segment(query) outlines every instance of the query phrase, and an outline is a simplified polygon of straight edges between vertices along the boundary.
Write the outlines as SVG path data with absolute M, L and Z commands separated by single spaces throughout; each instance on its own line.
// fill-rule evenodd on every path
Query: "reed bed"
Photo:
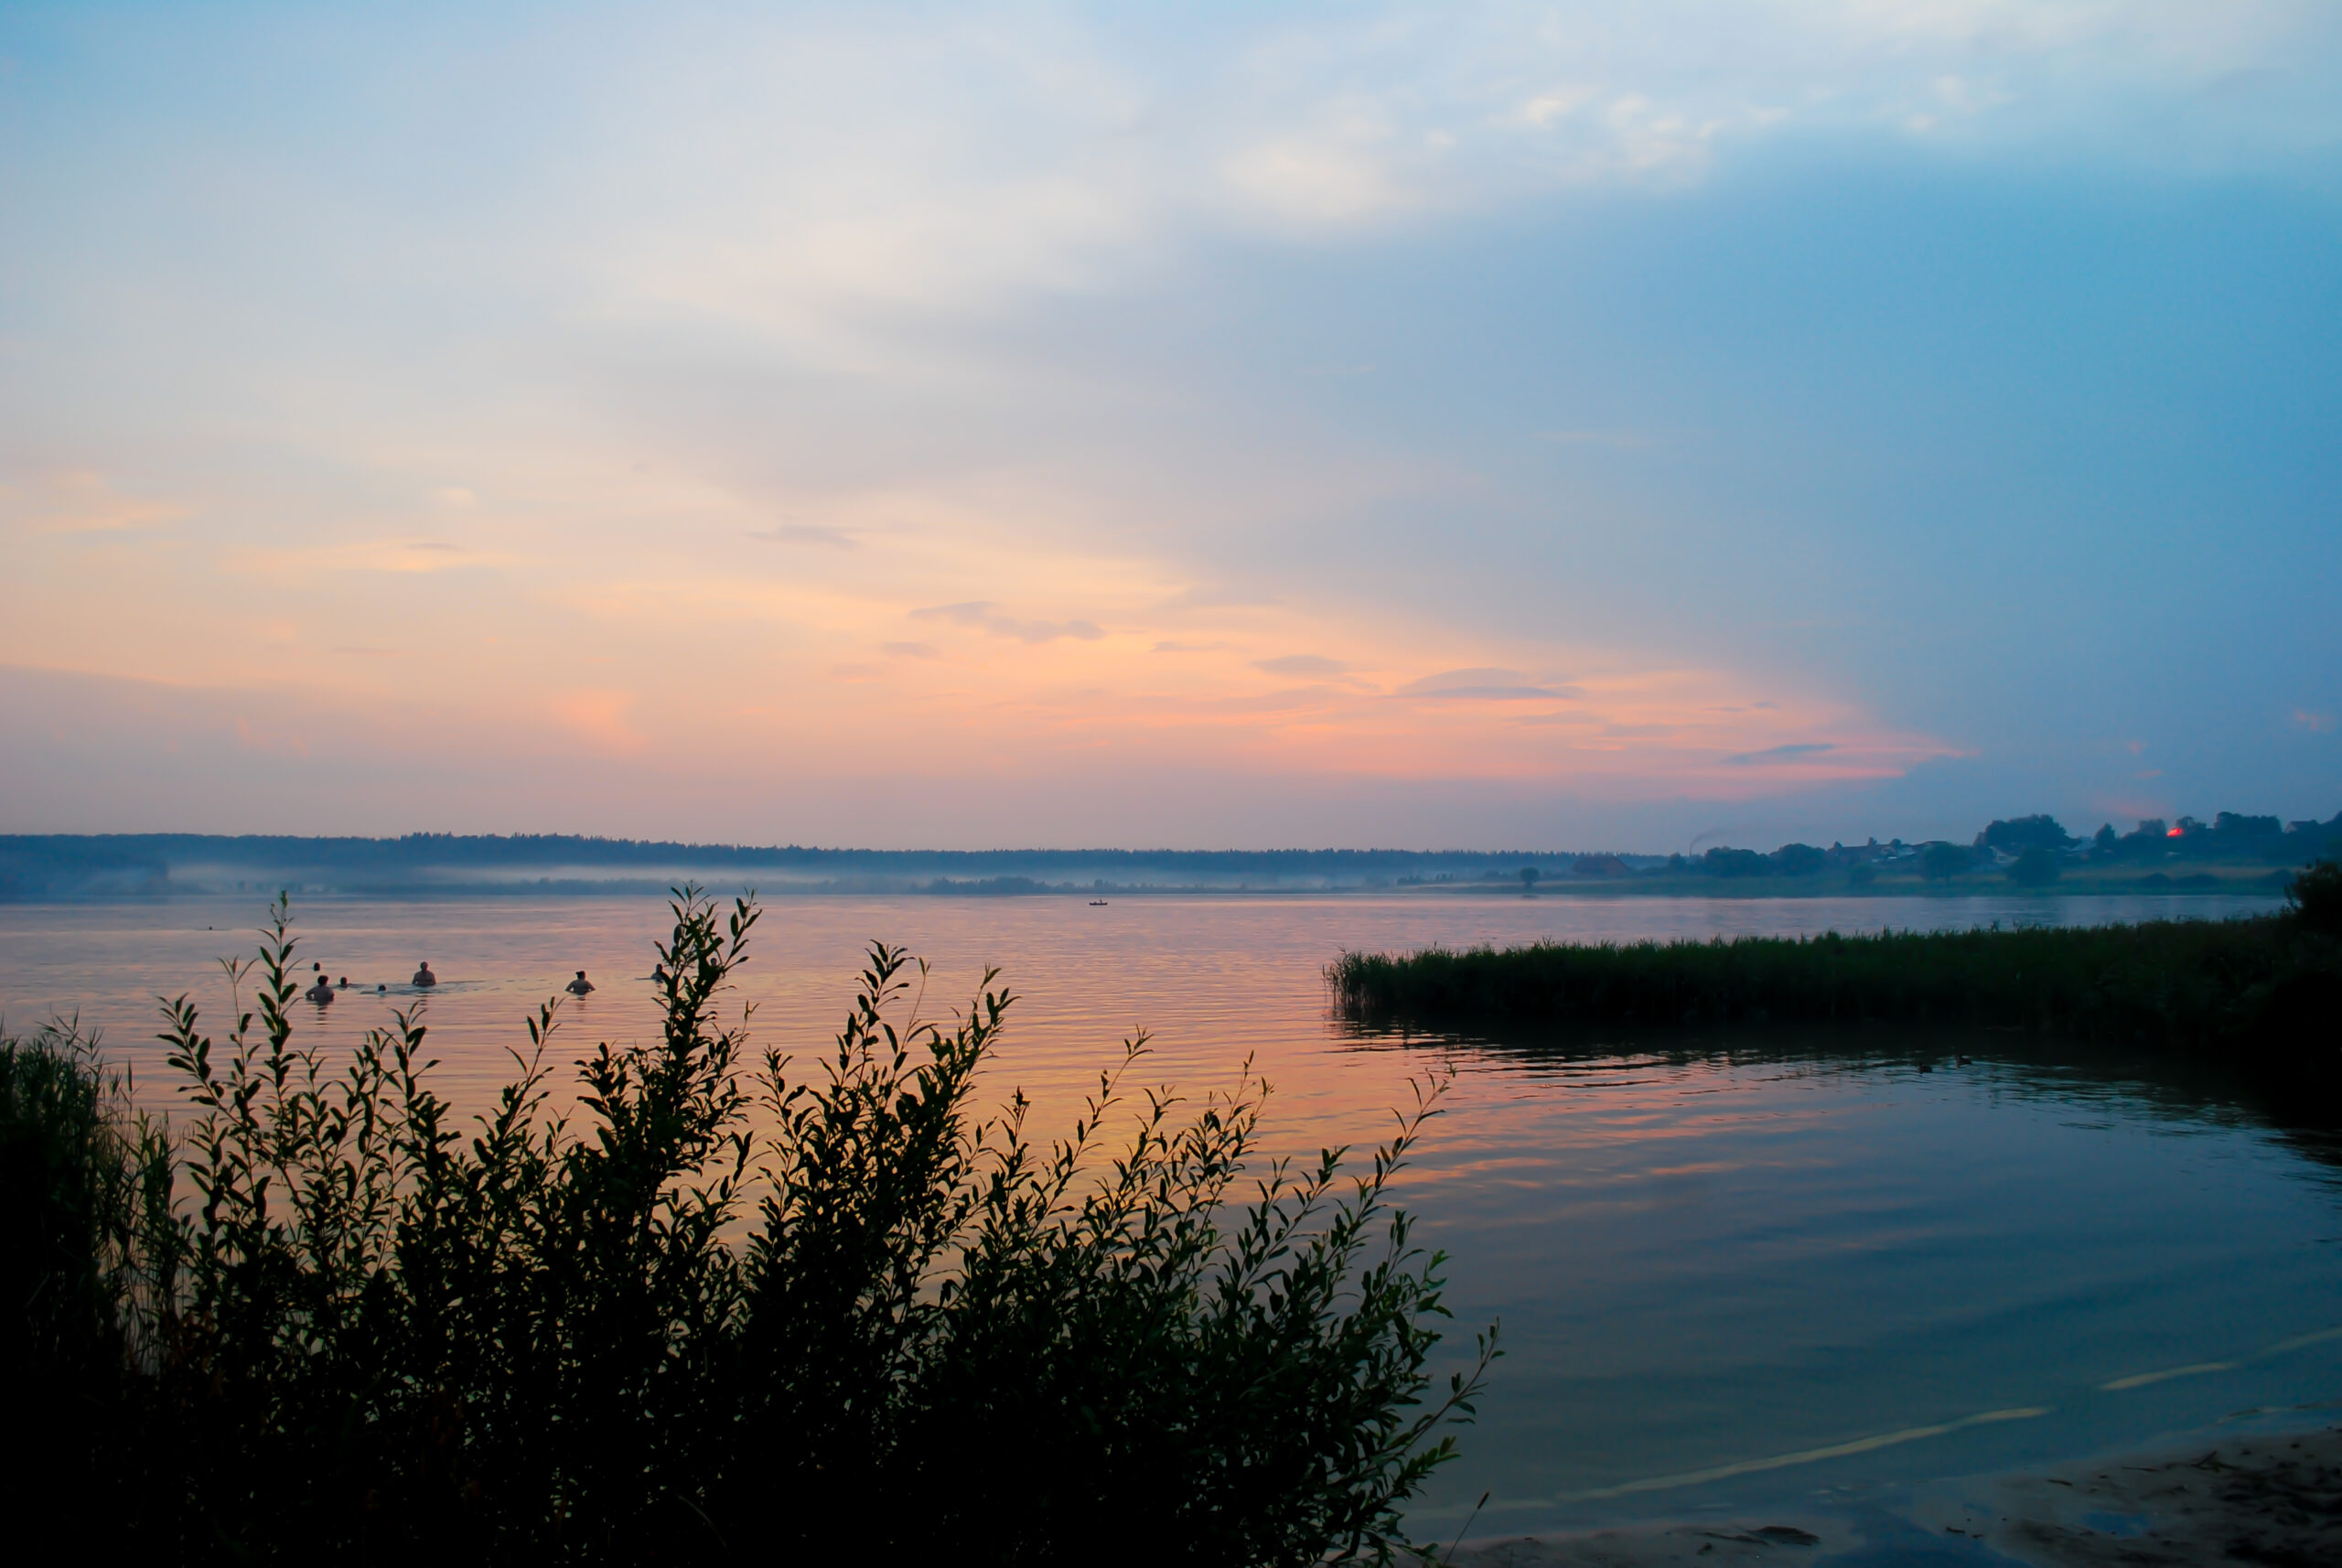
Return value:
M 1511 949 L 1429 950 L 1404 955 L 1348 952 L 1325 971 L 1338 1012 L 1363 1025 L 1454 1027 L 1920 1022 L 2047 1031 L 2099 1042 L 2211 1054 L 2255 1078 L 2313 1091 L 2330 1112 L 2342 1103 L 2342 945 L 2332 914 L 2332 866 L 2305 876 L 2291 908 L 2267 917 L 2089 927 L 1586 944 L 1543 942 Z

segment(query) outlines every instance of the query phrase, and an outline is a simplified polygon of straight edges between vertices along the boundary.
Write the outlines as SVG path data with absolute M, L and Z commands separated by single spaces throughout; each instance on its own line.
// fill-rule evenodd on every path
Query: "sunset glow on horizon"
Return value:
M 1738 9 L 1315 8 L 1113 14 L 1067 7 L 743 10 L 19 6 L 0 27 L 0 518 L 8 614 L 0 624 L 1 831 L 522 831 L 888 845 L 1359 843 L 1667 847 L 1704 831 L 1922 837 L 2019 811 L 2329 814 L 2342 775 L 2342 657 L 2329 599 L 2342 399 L 2342 21 L 2315 5 L 1780 4 Z

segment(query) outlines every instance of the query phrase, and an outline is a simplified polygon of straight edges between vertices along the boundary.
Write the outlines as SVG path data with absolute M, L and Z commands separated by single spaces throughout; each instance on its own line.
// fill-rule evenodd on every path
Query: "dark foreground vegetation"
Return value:
M 3 1470 L 13 1544 L 59 1543 L 83 1557 L 167 1562 L 854 1562 L 1305 1564 L 1402 1553 L 1398 1506 L 1446 1457 L 1494 1349 L 1436 1389 L 1427 1368 L 1442 1318 L 1440 1258 L 1417 1250 L 1386 1188 L 1428 1108 L 1420 1103 L 1363 1176 L 1344 1176 L 1337 1150 L 1298 1172 L 1273 1163 L 1248 1176 L 1264 1090 L 1255 1081 L 1185 1109 L 1159 1091 L 1123 1100 L 1111 1073 L 1066 1141 L 1031 1142 L 1021 1097 L 992 1121 L 971 1113 L 972 1082 L 1014 999 L 993 983 L 948 1026 L 915 1020 L 911 960 L 878 945 L 835 1047 L 807 1074 L 717 1016 L 757 914 L 685 894 L 661 956 L 664 1037 L 584 1058 L 574 1113 L 552 1111 L 549 1004 L 495 1109 L 467 1129 L 430 1088 L 423 1023 L 410 1014 L 338 1065 L 293 1045 L 294 947 L 282 901 L 256 961 L 229 966 L 252 1005 L 216 1043 L 185 997 L 167 1004 L 167 1043 L 191 1117 L 167 1130 L 70 1026 L 0 1046 L 0 1266 L 13 1461 Z M 1129 1118 L 1134 1133 L 1101 1160 L 1108 1124 Z
M 1430 950 L 1406 956 L 1347 953 L 1326 972 L 1340 1010 L 1362 1023 L 1453 1026 L 1920 1020 L 2054 1031 L 2093 1041 L 2206 1053 L 2255 1083 L 2297 1096 L 2295 1110 L 2330 1120 L 2342 1113 L 2342 869 L 2326 861 L 2294 880 L 2283 912 L 2253 918 L 2077 928 L 1588 945 L 1544 943 L 1512 949 Z

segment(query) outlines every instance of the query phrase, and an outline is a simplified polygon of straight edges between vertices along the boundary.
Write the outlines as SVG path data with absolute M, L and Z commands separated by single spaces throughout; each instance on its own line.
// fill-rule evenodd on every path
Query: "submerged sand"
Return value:
M 2342 1426 L 2309 1433 L 2218 1438 L 2043 1471 L 1932 1483 L 1917 1488 L 1888 1513 L 1793 1517 L 1739 1526 L 1706 1524 L 1649 1527 L 1571 1536 L 1480 1541 L 1467 1543 L 1447 1559 L 1456 1568 L 1657 1568 L 1671 1564 L 1892 1563 L 1910 1552 L 1914 1561 L 2025 1563 L 2036 1568 L 2161 1568 L 2165 1565 L 2250 1564 L 2259 1568 L 2302 1568 L 2342 1564 Z
M 1511 1539 L 1467 1543 L 1443 1560 L 1456 1568 L 1543 1568 L 1549 1565 L 1591 1568 L 1649 1568 L 1668 1564 L 1716 1564 L 1748 1562 L 1823 1562 L 1862 1543 L 1859 1536 L 1843 1521 L 1815 1520 L 1804 1525 L 1776 1524 L 1749 1528 L 1708 1525 L 1631 1529 L 1574 1536 Z

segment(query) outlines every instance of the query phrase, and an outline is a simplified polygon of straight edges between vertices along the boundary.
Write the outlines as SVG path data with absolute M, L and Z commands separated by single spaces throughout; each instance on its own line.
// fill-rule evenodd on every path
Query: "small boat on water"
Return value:
M 1090 900 L 1090 907 L 1104 907 L 1108 904 L 1107 900 L 1101 898 Z

